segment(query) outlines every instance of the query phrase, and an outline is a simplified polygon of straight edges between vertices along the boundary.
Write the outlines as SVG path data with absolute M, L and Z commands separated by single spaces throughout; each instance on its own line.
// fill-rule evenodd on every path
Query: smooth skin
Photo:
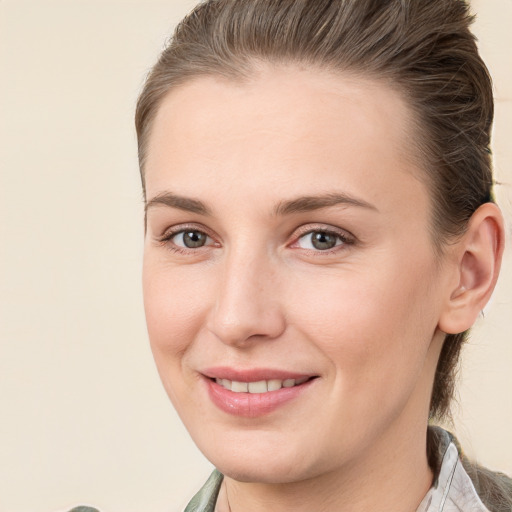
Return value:
M 237 82 L 217 77 L 198 77 L 171 91 L 160 107 L 151 132 L 146 166 L 147 214 L 143 278 L 146 315 L 151 346 L 164 387 L 199 449 L 226 476 L 216 510 L 220 512 L 414 511 L 433 482 L 425 451 L 430 393 L 444 334 L 469 329 L 492 293 L 500 265 L 504 225 L 497 207 L 487 203 L 476 212 L 465 235 L 446 247 L 442 257 L 435 253 L 431 230 L 432 203 L 414 147 L 410 110 L 397 92 L 376 80 L 290 66 L 260 66 L 249 81 Z M 240 418 L 220 410 L 208 397 L 203 370 L 216 366 L 244 369 L 265 367 L 318 376 L 304 393 L 269 414 L 254 418 Z

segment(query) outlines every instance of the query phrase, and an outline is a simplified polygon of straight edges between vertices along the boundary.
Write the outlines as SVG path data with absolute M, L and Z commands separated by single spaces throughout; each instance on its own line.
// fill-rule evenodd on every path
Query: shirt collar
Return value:
M 437 453 L 439 462 L 436 466 L 436 475 L 433 485 L 421 503 L 416 512 L 453 512 L 457 511 L 478 512 L 489 512 L 480 499 L 469 476 L 465 470 L 461 462 L 455 438 L 448 432 L 440 428 L 431 426 L 429 430 L 429 439 L 436 445 L 431 448 Z

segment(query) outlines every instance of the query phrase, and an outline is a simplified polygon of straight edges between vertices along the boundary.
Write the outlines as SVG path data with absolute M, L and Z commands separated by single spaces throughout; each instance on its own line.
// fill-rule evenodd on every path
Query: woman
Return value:
M 388 0 L 215 0 L 202 3 L 181 23 L 148 78 L 138 102 L 136 118 L 141 171 L 146 203 L 144 297 L 150 342 L 164 387 L 198 447 L 218 469 L 187 507 L 186 511 L 392 511 L 512 510 L 512 482 L 506 477 L 463 462 L 451 434 L 427 424 L 448 414 L 453 390 L 453 373 L 465 335 L 489 299 L 498 276 L 504 241 L 503 218 L 493 201 L 489 138 L 493 112 L 491 82 L 470 32 L 468 7 L 463 0 Z

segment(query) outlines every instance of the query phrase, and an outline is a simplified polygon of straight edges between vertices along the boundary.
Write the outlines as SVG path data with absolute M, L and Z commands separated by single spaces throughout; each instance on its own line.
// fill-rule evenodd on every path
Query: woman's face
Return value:
M 412 159 L 410 114 L 398 93 L 375 81 L 290 67 L 264 68 L 248 82 L 237 83 L 214 77 L 200 77 L 170 92 L 158 112 L 150 136 L 146 169 L 147 213 L 144 265 L 144 297 L 150 341 L 160 375 L 169 396 L 197 445 L 220 470 L 238 480 L 268 482 L 295 481 L 332 471 L 384 452 L 414 429 L 425 430 L 431 385 L 443 335 L 436 328 L 450 277 L 445 265 L 440 263 L 433 251 L 429 194 Z

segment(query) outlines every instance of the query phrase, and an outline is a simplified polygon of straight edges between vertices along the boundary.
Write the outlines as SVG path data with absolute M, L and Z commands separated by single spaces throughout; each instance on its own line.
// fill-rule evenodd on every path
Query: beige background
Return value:
M 47 512 L 67 509 L 79 503 L 91 503 L 105 512 L 152 512 L 179 511 L 211 469 L 191 442 L 161 389 L 148 347 L 141 301 L 142 206 L 132 120 L 135 100 L 146 71 L 153 62 L 173 24 L 196 2 L 192 0 L 85 0 L 0 0 L 0 256 L 1 262 L 0 337 L 0 512 Z M 512 337 L 512 255 L 508 248 L 504 274 L 484 321 L 480 322 L 465 354 L 456 429 L 467 450 L 487 465 L 512 473 Z M 511 0 L 474 0 L 481 49 L 495 79 L 497 110 L 494 147 L 498 179 L 503 182 L 497 193 L 510 227 L 512 215 L 512 71 Z

